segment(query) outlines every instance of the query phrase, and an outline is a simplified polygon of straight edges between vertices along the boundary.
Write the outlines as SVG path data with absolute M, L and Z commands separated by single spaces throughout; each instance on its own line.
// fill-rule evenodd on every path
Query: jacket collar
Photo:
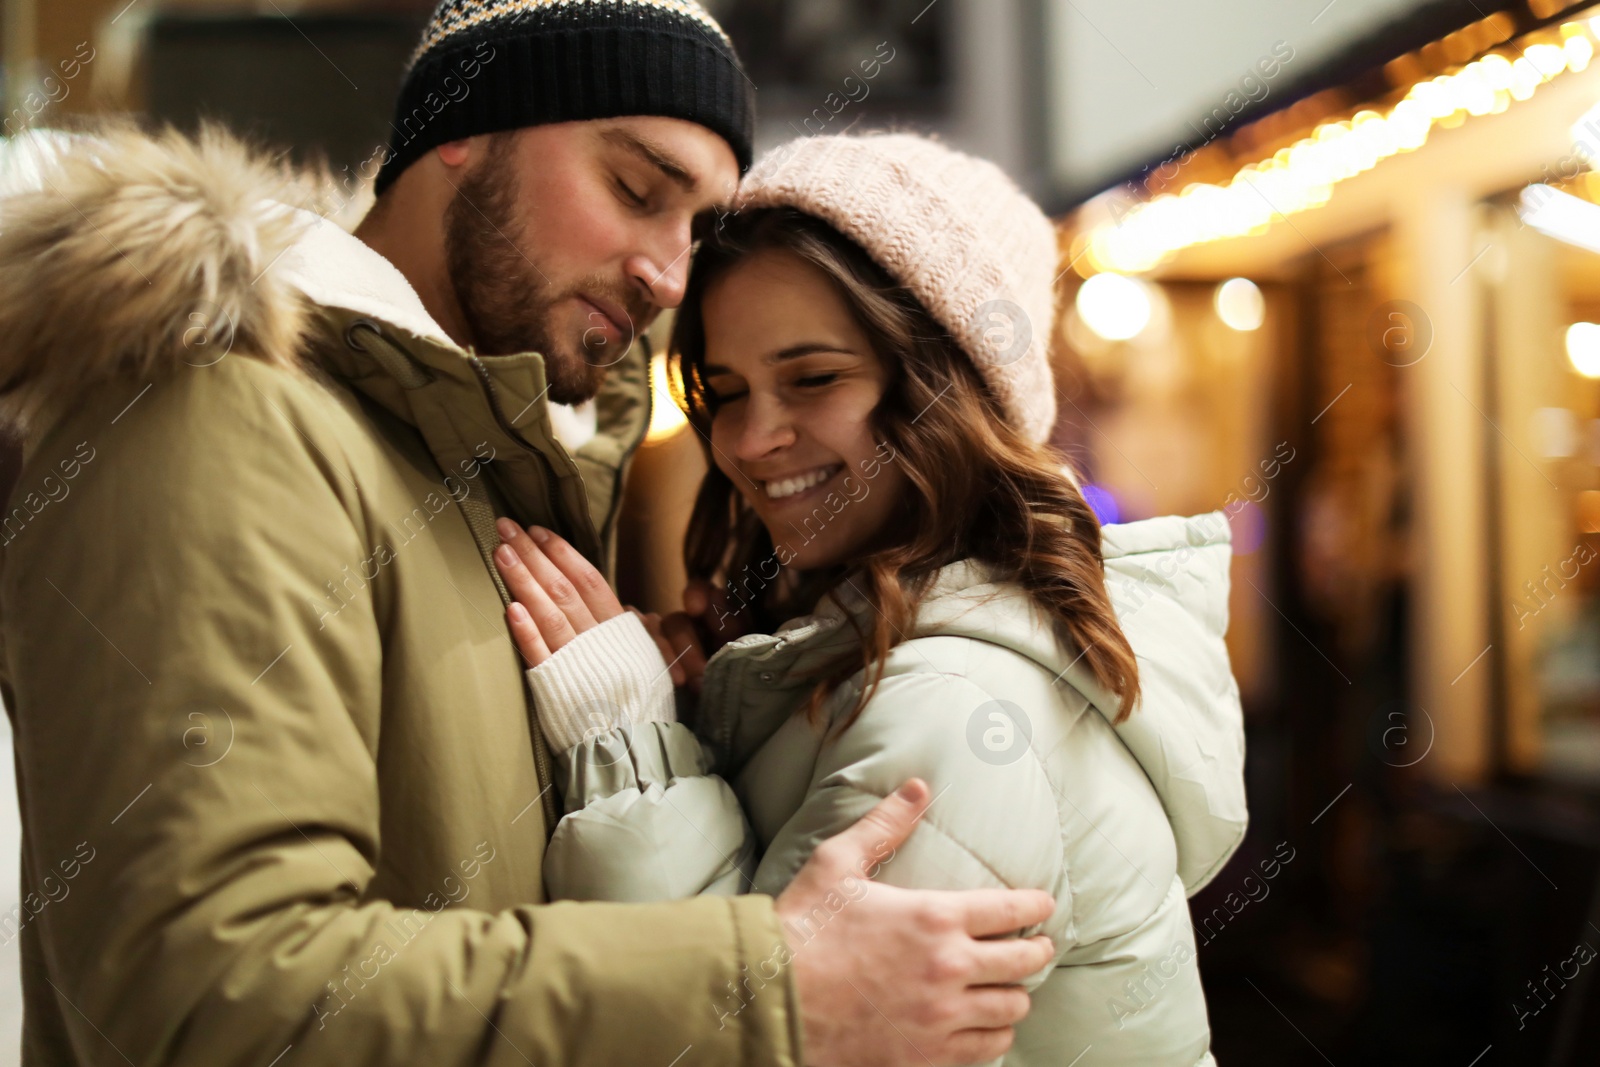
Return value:
M 703 712 L 696 729 L 713 746 L 726 774 L 733 774 L 781 726 L 811 691 L 817 672 L 856 646 L 871 621 L 873 609 L 857 583 L 848 580 L 819 602 L 813 613 L 787 621 L 772 634 L 750 634 L 729 643 L 712 656 L 707 665 L 700 705 Z M 1013 611 L 1029 611 L 1031 604 L 1020 590 L 994 584 L 988 567 L 970 558 L 942 568 L 935 576 L 909 636 L 916 637 L 938 632 L 939 626 L 997 597 Z M 739 699 L 747 688 L 769 692 L 772 698 L 758 701 Z
M 447 349 L 457 348 L 427 310 L 409 280 L 388 259 L 338 225 L 301 208 L 296 213 L 305 228 L 303 236 L 285 252 L 279 264 L 279 274 L 318 305 L 349 310 L 367 318 L 387 323 L 401 334 Z M 567 448 L 578 449 L 597 434 L 597 402 L 591 401 L 578 406 L 550 403 L 548 409 L 554 434 Z
M 304 233 L 283 255 L 275 270 L 316 305 L 314 356 L 323 367 L 393 415 L 419 430 L 446 475 L 471 469 L 492 457 L 491 478 L 513 520 L 556 528 L 609 576 L 614 566 L 613 529 L 623 465 L 641 440 L 649 421 L 648 367 L 643 346 L 636 346 L 610 372 L 598 398 L 577 409 L 547 401 L 544 359 L 538 352 L 485 358 L 454 344 L 426 310 L 412 286 L 392 263 L 339 226 L 303 211 Z

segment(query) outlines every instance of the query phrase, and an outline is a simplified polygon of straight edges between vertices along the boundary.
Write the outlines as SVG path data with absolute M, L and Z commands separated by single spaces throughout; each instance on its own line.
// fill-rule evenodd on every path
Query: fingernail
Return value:
M 898 793 L 903 799 L 913 803 L 919 802 L 926 794 L 926 785 L 919 779 L 910 779 L 899 788 Z
M 545 543 L 550 538 L 550 531 L 540 526 L 534 526 L 529 529 L 530 536 L 536 541 L 541 544 Z
M 519 623 L 530 622 L 530 617 L 524 606 L 519 602 L 513 602 L 509 607 L 509 612 L 513 620 Z
M 497 530 L 502 542 L 510 542 L 514 540 L 518 532 L 518 528 L 515 523 L 506 518 L 499 518 L 496 523 Z
M 499 563 L 508 567 L 514 565 L 517 557 L 513 549 L 507 544 L 503 544 L 496 549 L 495 556 Z

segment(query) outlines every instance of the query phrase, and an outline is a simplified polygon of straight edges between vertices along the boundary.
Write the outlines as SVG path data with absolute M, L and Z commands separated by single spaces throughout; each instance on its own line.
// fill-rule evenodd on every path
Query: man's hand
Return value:
M 820 845 L 775 903 L 792 951 L 808 1067 L 922 1067 L 980 1063 L 1002 1056 L 1014 1040 L 1013 1025 L 1026 1016 L 1031 999 L 1016 983 L 1044 967 L 1055 955 L 1050 938 L 982 940 L 1044 922 L 1056 907 L 1052 896 L 1036 890 L 913 891 L 866 881 L 880 863 L 908 837 L 930 800 L 926 784 L 914 778 L 847 830 Z M 823 903 L 832 894 L 834 910 Z

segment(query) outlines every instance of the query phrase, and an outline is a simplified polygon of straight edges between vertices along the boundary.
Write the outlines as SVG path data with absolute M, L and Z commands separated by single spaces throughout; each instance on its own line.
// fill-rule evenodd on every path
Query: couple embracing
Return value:
M 752 91 L 717 24 L 690 0 L 446 0 L 418 46 L 396 114 L 410 115 L 460 54 L 492 45 L 470 94 L 396 138 L 377 177 L 378 201 L 352 236 L 317 214 L 316 188 L 214 130 L 194 139 L 106 126 L 42 162 L 40 190 L 0 204 L 0 418 L 27 443 L 20 492 L 86 443 L 97 457 L 65 499 L 8 542 L 0 578 L 4 695 L 16 734 L 25 896 L 49 899 L 22 931 L 26 1064 L 1067 1064 L 1209 1064 L 1209 1030 L 1185 899 L 1219 870 L 1243 834 L 1242 723 L 1225 648 L 1229 544 L 1214 522 L 1168 518 L 1103 528 L 1047 439 L 1056 415 L 1049 361 L 1058 255 L 1049 221 L 996 167 L 911 135 L 805 138 L 751 167 Z M 624 472 L 649 420 L 648 359 L 635 333 L 676 307 L 670 355 L 708 462 L 683 549 L 692 582 L 684 611 L 661 618 L 625 610 L 609 585 Z

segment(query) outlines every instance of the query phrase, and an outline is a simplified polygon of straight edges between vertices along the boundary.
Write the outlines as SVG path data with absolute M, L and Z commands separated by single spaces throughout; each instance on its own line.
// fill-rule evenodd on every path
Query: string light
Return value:
M 1319 124 L 1310 135 L 1267 159 L 1245 165 L 1225 184 L 1192 183 L 1176 194 L 1163 194 L 1124 213 L 1119 220 L 1098 225 L 1080 240 L 1088 264 L 1095 272 L 1136 273 L 1147 271 L 1175 252 L 1192 245 L 1265 232 L 1273 220 L 1326 205 L 1335 185 L 1370 169 L 1384 159 L 1423 147 L 1434 126 L 1458 124 L 1466 118 L 1504 112 L 1512 101 L 1528 100 L 1539 86 L 1567 71 L 1584 71 L 1595 55 L 1591 34 L 1600 34 L 1599 16 L 1587 24 L 1569 23 L 1561 27 L 1561 44 L 1545 41 L 1527 46 L 1515 60 L 1494 52 L 1469 63 L 1454 73 L 1418 82 L 1389 111 L 1361 110 L 1350 118 Z

